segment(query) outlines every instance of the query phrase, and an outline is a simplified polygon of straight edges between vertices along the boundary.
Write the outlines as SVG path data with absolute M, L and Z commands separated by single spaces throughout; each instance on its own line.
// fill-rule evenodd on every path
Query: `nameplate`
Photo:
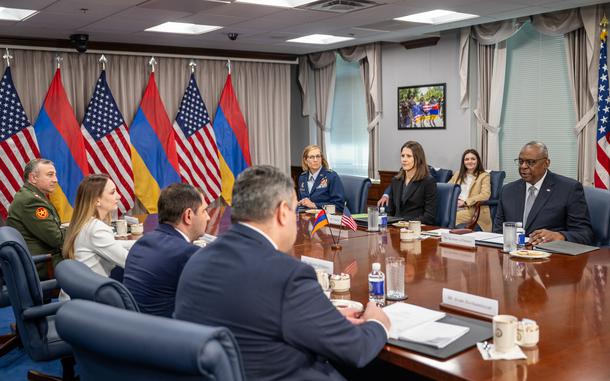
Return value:
M 316 258 L 305 256 L 301 256 L 301 260 L 302 262 L 310 265 L 315 269 L 321 269 L 325 271 L 325 272 L 329 274 L 333 274 L 334 264 L 332 261 L 328 261 Z
M 443 287 L 442 296 L 442 300 L 443 304 L 465 310 L 474 312 L 480 314 L 491 316 L 494 316 L 498 314 L 499 305 L 497 300 L 448 289 Z
M 441 257 L 471 263 L 475 263 L 476 257 L 476 251 L 469 251 L 458 249 L 456 250 L 449 247 L 440 247 Z
M 471 237 L 462 235 L 447 233 L 443 233 L 441 236 L 441 243 L 454 246 L 458 246 L 468 248 L 475 248 L 475 241 L 474 237 Z
M 327 219 L 330 225 L 341 225 L 342 216 L 341 215 L 337 215 L 327 214 Z

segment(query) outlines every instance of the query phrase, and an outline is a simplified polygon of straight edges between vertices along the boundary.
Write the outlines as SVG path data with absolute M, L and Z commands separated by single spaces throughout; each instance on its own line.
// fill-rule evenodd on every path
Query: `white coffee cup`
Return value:
M 336 210 L 336 208 L 334 204 L 326 204 L 328 205 L 324 205 L 324 209 L 327 214 L 335 214 Z
M 137 224 L 134 224 L 130 225 L 132 235 L 139 235 L 143 234 L 143 224 L 141 223 Z
M 121 219 L 116 221 L 116 226 L 117 236 L 126 236 L 127 234 L 127 222 L 123 219 Z
M 330 285 L 329 274 L 323 270 L 321 269 L 317 269 L 315 270 L 317 278 L 317 279 L 322 289 L 325 291 L 330 289 Z
M 509 315 L 495 315 L 492 322 L 494 335 L 493 339 L 495 351 L 504 353 L 513 350 L 516 344 L 518 320 L 515 316 Z
M 516 340 L 517 344 L 523 347 L 530 347 L 534 346 L 538 343 L 539 339 L 539 327 L 535 321 L 525 319 L 518 323 L 517 332 L 517 336 Z
M 402 228 L 400 230 L 400 240 L 403 241 L 413 241 L 417 238 L 413 230 Z
M 409 229 L 413 231 L 417 239 L 418 238 L 419 238 L 421 234 L 421 221 L 413 220 L 414 221 L 409 221 Z

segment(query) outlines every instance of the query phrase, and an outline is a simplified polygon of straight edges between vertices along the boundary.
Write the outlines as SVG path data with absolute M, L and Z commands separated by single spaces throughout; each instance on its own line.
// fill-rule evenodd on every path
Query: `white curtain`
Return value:
M 249 138 L 253 164 L 273 164 L 289 174 L 290 152 L 289 128 L 290 122 L 290 64 L 231 61 L 233 86 L 249 131 Z M 28 117 L 34 124 L 56 68 L 55 52 L 15 49 L 10 51 L 12 56 L 11 67 L 15 84 Z M 149 57 L 124 55 L 106 55 L 108 61 L 106 65 L 107 79 L 119 107 L 128 125 L 134 117 L 150 74 Z M 61 71 L 63 83 L 79 124 L 92 94 L 94 85 L 100 73 L 99 54 L 62 53 Z M 170 120 L 173 121 L 190 75 L 189 59 L 158 57 L 155 72 L 156 81 Z M 213 119 L 227 74 L 226 61 L 216 60 L 195 60 L 197 66 L 195 74 L 201 93 L 210 115 Z

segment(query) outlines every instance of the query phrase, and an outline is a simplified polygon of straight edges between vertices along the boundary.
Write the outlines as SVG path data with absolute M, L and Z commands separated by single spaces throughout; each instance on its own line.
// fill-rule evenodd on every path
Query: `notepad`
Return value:
M 468 327 L 436 322 L 447 315 L 443 312 L 437 311 L 406 303 L 399 302 L 385 307 L 384 311 L 391 321 L 390 338 L 414 342 L 438 348 L 443 348 L 461 337 L 469 331 Z
M 592 251 L 598 249 L 598 247 L 592 246 L 566 241 L 559 241 L 554 241 L 542 243 L 534 246 L 534 249 L 553 253 L 564 254 L 573 256 L 578 255 Z

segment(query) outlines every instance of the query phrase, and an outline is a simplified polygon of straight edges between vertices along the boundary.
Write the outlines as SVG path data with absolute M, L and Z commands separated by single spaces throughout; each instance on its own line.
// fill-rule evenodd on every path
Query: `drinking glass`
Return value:
M 515 222 L 503 222 L 503 252 L 509 252 L 513 251 L 517 249 L 517 244 L 516 231 L 517 227 Z
M 379 231 L 379 211 L 377 207 L 368 207 L 367 211 L 368 217 L 368 231 Z
M 386 299 L 391 300 L 402 300 L 406 299 L 405 286 L 405 261 L 403 257 L 386 257 L 386 278 L 387 286 Z

